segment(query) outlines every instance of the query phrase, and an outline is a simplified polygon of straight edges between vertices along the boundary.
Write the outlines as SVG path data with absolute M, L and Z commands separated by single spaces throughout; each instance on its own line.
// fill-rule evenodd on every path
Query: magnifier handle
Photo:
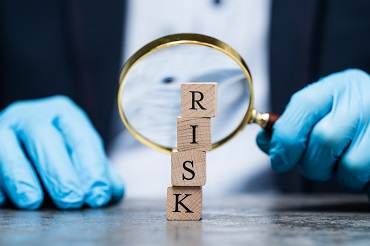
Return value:
M 263 128 L 268 131 L 271 131 L 272 133 L 272 128 L 274 124 L 278 119 L 280 116 L 280 115 L 273 113 L 267 113 L 268 115 L 269 116 L 265 125 Z
M 280 116 L 280 115 L 273 113 L 259 113 L 257 110 L 253 109 L 252 112 L 253 119 L 253 123 L 257 123 L 258 124 L 263 128 L 268 131 L 272 132 L 272 128 L 274 124 L 278 119 Z

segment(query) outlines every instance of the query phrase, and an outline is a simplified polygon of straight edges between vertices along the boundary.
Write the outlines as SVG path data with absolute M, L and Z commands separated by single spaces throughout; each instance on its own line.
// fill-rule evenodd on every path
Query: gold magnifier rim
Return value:
M 209 47 L 218 50 L 222 52 L 234 60 L 240 67 L 243 71 L 247 79 L 250 96 L 248 109 L 245 114 L 242 120 L 236 129 L 224 138 L 212 144 L 212 150 L 217 148 L 224 144 L 230 140 L 249 123 L 253 120 L 252 110 L 253 110 L 254 95 L 253 91 L 251 74 L 248 67 L 240 55 L 231 47 L 227 44 L 215 38 L 201 34 L 191 33 L 180 33 L 176 34 L 168 35 L 157 39 L 145 45 L 132 55 L 126 62 L 122 68 L 120 73 L 119 82 L 118 95 L 117 99 L 120 116 L 128 131 L 141 143 L 151 148 L 167 154 L 171 153 L 175 149 L 173 148 L 158 144 L 146 138 L 136 131 L 127 119 L 121 104 L 122 94 L 125 84 L 125 79 L 135 64 L 145 57 L 161 49 L 168 47 L 184 44 L 195 44 Z

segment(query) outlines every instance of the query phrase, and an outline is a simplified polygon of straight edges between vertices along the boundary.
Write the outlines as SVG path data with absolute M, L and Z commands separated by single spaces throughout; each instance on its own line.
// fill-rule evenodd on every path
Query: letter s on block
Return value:
M 184 175 L 184 172 L 182 175 L 182 179 L 185 180 L 192 180 L 195 176 L 195 172 L 191 169 L 186 166 L 186 163 L 190 163 L 192 168 L 193 166 L 194 168 L 193 163 L 193 161 L 186 161 L 183 163 L 183 167 L 187 172 L 191 173 L 191 176 L 192 177 L 188 178 Z

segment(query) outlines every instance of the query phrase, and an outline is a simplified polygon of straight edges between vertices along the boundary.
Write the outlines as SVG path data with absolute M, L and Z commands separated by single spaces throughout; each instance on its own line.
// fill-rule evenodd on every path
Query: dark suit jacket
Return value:
M 122 38 L 124 17 L 124 1 L 118 0 L 100 1 L 90 0 L 14 1 L 5 0 L 0 2 L 1 29 L 0 48 L 0 110 L 12 102 L 17 100 L 37 98 L 58 94 L 68 95 L 86 111 L 105 141 L 109 139 L 109 128 L 115 103 L 117 85 L 120 66 Z
M 116 93 L 119 71 L 125 9 L 124 1 L 115 0 L 107 1 L 86 0 L 46 1 L 10 1 L 2 0 L 0 10 L 1 21 L 0 56 L 0 111 L 15 100 L 38 98 L 58 94 L 66 94 L 86 110 L 94 124 L 105 141 L 109 140 L 109 129 L 116 98 Z M 308 83 L 328 74 L 355 66 L 370 73 L 370 1 L 366 0 L 351 1 L 345 0 L 279 0 L 273 2 L 270 35 L 270 59 L 271 99 L 273 111 L 281 114 L 291 95 Z M 303 179 L 293 171 L 277 177 L 283 191 L 314 191 L 318 189 L 314 184 Z M 331 189 L 330 185 L 320 185 L 319 190 Z

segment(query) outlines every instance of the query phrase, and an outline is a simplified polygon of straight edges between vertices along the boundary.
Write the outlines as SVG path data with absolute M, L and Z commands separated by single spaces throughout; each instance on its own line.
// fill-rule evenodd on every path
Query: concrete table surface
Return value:
M 204 198 L 203 217 L 201 221 L 188 222 L 184 221 L 167 221 L 165 217 L 165 199 L 151 200 L 125 200 L 120 204 L 102 209 L 86 209 L 78 211 L 60 211 L 53 209 L 44 209 L 40 211 L 20 211 L 12 209 L 1 209 L 0 245 L 141 245 L 370 245 L 370 204 L 364 195 L 279 196 L 278 196 L 241 196 L 218 198 Z

